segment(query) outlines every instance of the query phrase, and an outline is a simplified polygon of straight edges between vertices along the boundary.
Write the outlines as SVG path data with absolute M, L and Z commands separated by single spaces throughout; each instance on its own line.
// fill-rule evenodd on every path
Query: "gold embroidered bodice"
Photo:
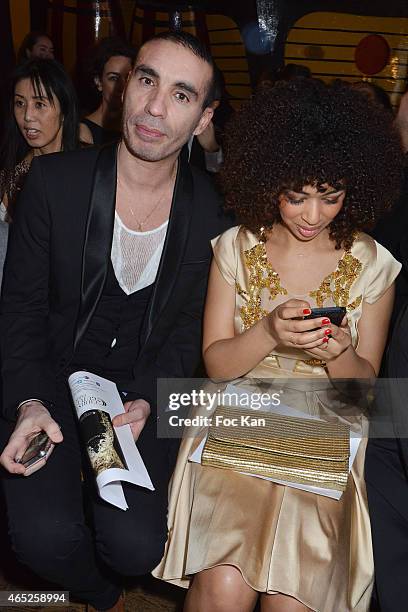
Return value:
M 269 300 L 274 300 L 279 295 L 289 296 L 287 290 L 283 287 L 279 276 L 267 259 L 266 247 L 264 241 L 260 240 L 258 244 L 243 252 L 244 261 L 249 272 L 249 282 L 248 289 L 244 289 L 237 280 L 236 287 L 237 292 L 246 303 L 239 309 L 243 324 L 243 330 L 250 328 L 253 324 L 268 314 L 269 310 L 262 307 L 261 292 L 266 289 L 269 293 Z M 317 307 L 323 307 L 328 300 L 336 306 L 345 306 L 349 312 L 361 304 L 362 296 L 357 296 L 350 304 L 350 288 L 362 270 L 362 263 L 347 250 L 343 255 L 334 271 L 325 277 L 317 290 L 308 292 L 308 296 L 314 299 Z
M 227 282 L 236 287 L 236 300 L 234 318 L 235 333 L 239 334 L 250 327 L 282 303 L 297 296 L 291 295 L 283 285 L 279 276 L 267 259 L 265 243 L 244 227 L 238 226 L 227 231 L 213 241 L 214 257 L 221 272 Z M 310 291 L 303 299 L 307 299 L 312 307 L 335 306 L 343 306 L 347 308 L 347 315 L 353 346 L 358 346 L 358 322 L 361 316 L 364 301 L 371 303 L 377 300 L 398 274 L 401 266 L 390 253 L 366 234 L 358 233 L 351 248 L 345 251 L 338 263 L 335 270 L 325 277 L 318 288 Z M 308 372 L 316 374 L 314 366 L 319 365 L 306 353 L 298 349 L 277 347 L 272 355 L 266 358 L 268 363 L 291 372 L 302 369 L 302 375 Z

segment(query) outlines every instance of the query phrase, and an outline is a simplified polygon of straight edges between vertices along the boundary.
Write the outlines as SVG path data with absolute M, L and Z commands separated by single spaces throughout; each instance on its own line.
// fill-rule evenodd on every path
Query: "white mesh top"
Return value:
M 117 281 L 124 292 L 128 295 L 152 284 L 155 280 L 164 244 L 168 224 L 168 220 L 158 227 L 152 230 L 140 232 L 131 230 L 125 226 L 115 210 L 115 216 L 113 238 L 111 253 L 111 259 Z

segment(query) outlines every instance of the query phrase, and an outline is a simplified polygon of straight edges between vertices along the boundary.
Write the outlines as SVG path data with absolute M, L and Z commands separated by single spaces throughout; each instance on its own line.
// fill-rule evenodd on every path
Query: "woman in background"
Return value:
M 19 49 L 17 60 L 20 63 L 29 59 L 37 58 L 44 59 L 54 59 L 54 46 L 52 41 L 48 35 L 44 32 L 36 31 L 32 31 L 26 35 Z
M 1 171 L 0 194 L 6 206 L 11 206 L 34 157 L 43 154 L 77 149 L 79 142 L 79 119 L 77 99 L 73 84 L 62 66 L 54 60 L 33 59 L 17 67 L 12 76 L 4 141 L 0 153 L 0 167 Z
M 4 140 L 0 152 L 0 178 L 1 218 L 0 271 L 3 266 L 7 228 L 4 222 L 12 219 L 16 200 L 32 161 L 35 156 L 62 151 L 75 150 L 79 145 L 79 115 L 76 95 L 72 82 L 62 66 L 54 60 L 40 59 L 33 59 L 17 66 L 11 78 L 11 82 Z
M 99 145 L 120 139 L 122 108 L 122 95 L 126 82 L 127 77 L 132 67 L 136 54 L 136 49 L 117 37 L 102 39 L 95 49 L 90 72 L 94 86 L 97 90 L 99 103 L 96 109 L 82 120 L 82 124 L 88 128 L 91 135 L 87 141 L 91 144 Z

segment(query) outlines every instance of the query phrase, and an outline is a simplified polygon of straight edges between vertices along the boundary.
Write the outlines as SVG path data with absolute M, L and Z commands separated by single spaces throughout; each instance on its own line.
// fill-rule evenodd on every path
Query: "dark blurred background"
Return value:
M 250 94 L 256 83 L 266 75 L 273 74 L 286 63 L 295 63 L 307 66 L 314 75 L 327 79 L 337 76 L 351 80 L 367 79 L 376 82 L 391 94 L 393 104 L 397 106 L 399 94 L 405 89 L 408 58 L 408 2 L 404 0 L 237 0 L 195 0 L 188 2 L 134 0 L 1 0 L 0 5 L 0 78 L 3 83 L 15 63 L 17 52 L 25 35 L 31 30 L 45 31 L 54 42 L 56 58 L 60 60 L 76 81 L 83 105 L 87 104 L 85 89 L 82 85 L 82 69 L 90 50 L 99 39 L 111 35 L 118 35 L 138 46 L 153 33 L 171 27 L 180 27 L 194 33 L 207 43 L 224 75 L 230 99 L 235 107 Z

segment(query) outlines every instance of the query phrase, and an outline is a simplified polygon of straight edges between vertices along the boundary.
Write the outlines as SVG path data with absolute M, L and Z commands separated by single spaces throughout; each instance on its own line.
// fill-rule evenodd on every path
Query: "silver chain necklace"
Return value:
M 136 225 L 137 231 L 143 231 L 143 228 L 146 224 L 155 211 L 157 210 L 159 206 L 162 202 L 165 195 L 165 193 L 163 193 L 157 202 L 152 209 L 143 220 L 138 220 L 135 216 L 134 212 L 132 208 L 128 203 L 128 206 L 129 210 L 133 218 L 136 222 Z
M 133 218 L 136 222 L 136 231 L 143 231 L 143 228 L 147 223 L 150 218 L 153 214 L 159 207 L 163 200 L 166 194 L 168 187 L 164 190 L 157 202 L 144 218 L 142 220 L 138 220 L 130 204 L 127 202 L 127 206 Z M 176 163 L 171 176 L 170 183 L 171 184 L 173 183 L 174 177 L 177 169 L 177 165 Z M 118 174 L 118 182 L 123 188 L 124 186 L 120 179 Z

